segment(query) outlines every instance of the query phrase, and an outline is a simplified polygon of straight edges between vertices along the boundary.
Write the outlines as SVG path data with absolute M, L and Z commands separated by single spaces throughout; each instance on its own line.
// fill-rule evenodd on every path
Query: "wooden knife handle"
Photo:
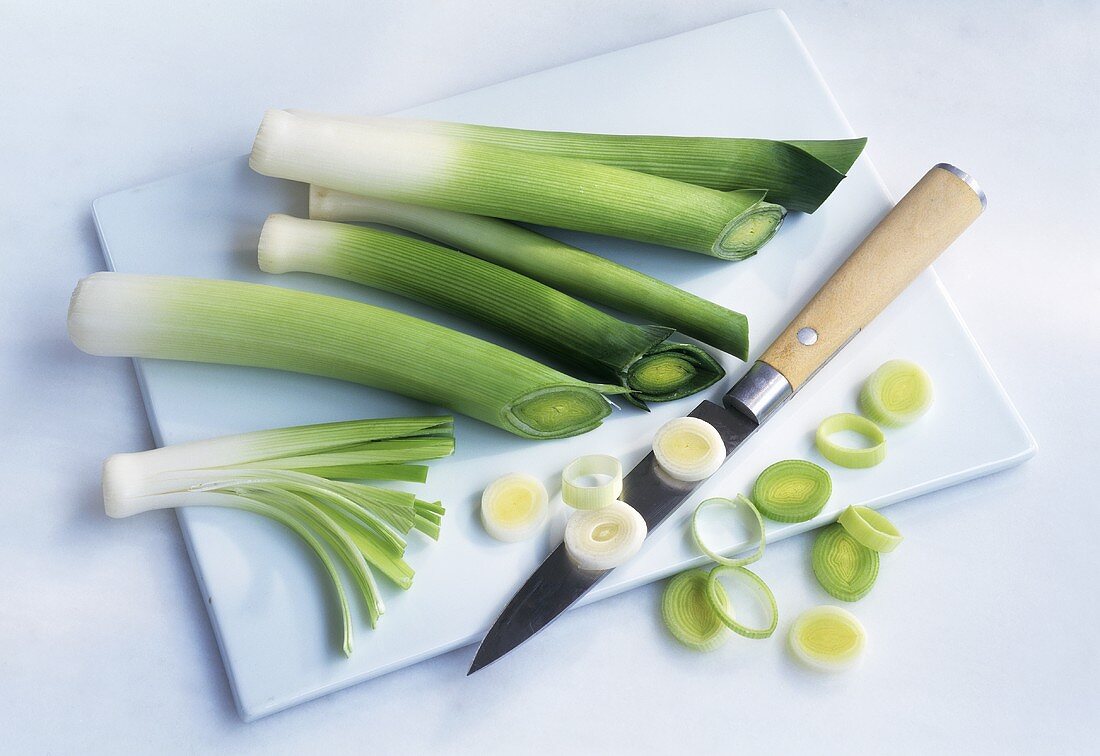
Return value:
M 897 204 L 869 234 L 760 358 L 784 376 L 795 391 L 906 288 L 909 283 L 938 257 L 984 210 L 986 198 L 972 178 L 951 165 L 940 164 L 930 170 Z

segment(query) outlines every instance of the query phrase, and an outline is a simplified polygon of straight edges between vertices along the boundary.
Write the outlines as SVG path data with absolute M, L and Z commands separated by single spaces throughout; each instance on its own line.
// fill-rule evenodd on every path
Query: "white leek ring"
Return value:
M 562 498 L 565 504 L 577 509 L 590 510 L 603 508 L 614 502 L 622 492 L 622 466 L 618 459 L 609 455 L 588 455 L 577 458 L 567 465 L 562 473 Z
M 696 509 L 692 516 L 690 528 L 693 539 L 698 548 L 706 555 L 714 561 L 720 564 L 733 567 L 747 565 L 759 560 L 764 555 L 766 540 L 763 519 L 753 502 L 742 495 L 738 495 L 735 500 L 723 498 L 713 498 L 703 501 Z M 699 524 L 699 516 L 703 509 L 720 507 L 736 511 L 748 511 L 755 523 L 757 536 L 756 540 L 757 546 L 755 550 L 747 556 L 736 559 L 724 556 L 707 546 L 700 533 Z
M 656 433 L 653 444 L 653 452 L 660 467 L 673 478 L 685 481 L 699 481 L 707 478 L 719 469 L 727 456 L 725 445 L 718 431 L 710 424 L 698 418 L 683 417 L 667 421 Z
M 868 377 L 861 391 L 859 399 L 860 408 L 864 415 L 881 426 L 900 427 L 911 423 L 926 413 L 933 400 L 933 390 L 931 378 L 919 365 L 905 360 L 892 360 L 883 364 Z
M 801 662 L 812 668 L 823 671 L 839 671 L 849 668 L 860 660 L 866 644 L 866 633 L 860 621 L 848 611 L 839 607 L 824 605 L 807 610 L 800 615 L 791 626 L 788 637 L 788 646 L 793 655 Z
M 736 633 L 750 639 L 762 639 L 770 637 L 774 632 L 778 623 L 778 610 L 774 595 L 769 587 L 759 576 L 742 566 L 717 565 L 711 572 L 708 578 L 707 593 L 711 606 L 723 624 Z M 748 583 L 757 593 L 762 602 L 769 610 L 770 619 L 767 627 L 759 628 L 751 628 L 735 620 L 728 608 L 728 597 L 720 579 L 727 576 L 734 576 Z
M 647 525 L 641 514 L 624 502 L 616 501 L 598 510 L 578 510 L 571 515 L 566 524 L 564 541 L 568 554 L 578 567 L 585 570 L 601 571 L 611 569 L 624 563 L 638 552 L 647 535 Z
M 546 489 L 540 481 L 532 476 L 520 473 L 511 473 L 495 480 L 483 492 L 481 504 L 481 519 L 486 532 L 495 539 L 504 542 L 516 542 L 530 537 L 543 525 L 548 515 L 548 497 Z
M 866 506 L 850 506 L 837 518 L 841 526 L 859 543 L 877 552 L 891 552 L 904 540 L 902 534 L 884 515 Z
M 826 418 L 818 427 L 815 436 L 815 444 L 819 452 L 827 459 L 835 464 L 849 468 L 870 468 L 882 462 L 886 455 L 886 440 L 883 431 L 872 421 L 864 417 L 850 413 L 841 413 Z M 866 438 L 870 442 L 868 447 L 848 447 L 833 441 L 831 435 L 844 431 L 852 431 Z

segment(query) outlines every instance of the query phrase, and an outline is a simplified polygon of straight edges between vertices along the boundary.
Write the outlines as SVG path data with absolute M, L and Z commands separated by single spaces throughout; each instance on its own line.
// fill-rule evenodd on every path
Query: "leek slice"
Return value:
M 709 603 L 721 622 L 736 633 L 750 639 L 762 639 L 770 637 L 774 632 L 778 623 L 778 610 L 774 595 L 768 585 L 754 573 L 742 566 L 729 566 L 721 564 L 712 569 L 708 577 L 707 592 Z M 720 580 L 728 577 L 733 577 L 747 584 L 757 595 L 762 604 L 768 609 L 770 619 L 767 627 L 755 628 L 749 627 L 735 620 L 723 599 L 728 597 Z
M 713 498 L 703 501 L 695 510 L 691 519 L 690 529 L 694 541 L 698 548 L 711 559 L 720 564 L 728 566 L 743 566 L 757 561 L 763 557 L 766 544 L 766 538 L 764 524 L 759 511 L 752 501 L 742 495 L 738 495 L 735 500 L 723 498 Z M 755 523 L 757 536 L 757 548 L 747 557 L 735 558 L 727 557 L 708 547 L 701 535 L 699 525 L 700 513 L 705 509 L 715 509 L 726 508 L 734 511 L 747 510 L 752 514 Z
M 620 311 L 674 327 L 681 332 L 744 360 L 748 354 L 748 323 L 744 315 L 627 267 L 502 220 L 359 196 L 311 185 L 309 208 L 310 218 L 337 221 L 359 221 L 383 224 L 416 233 L 525 275 L 566 293 L 615 308 Z
M 580 569 L 598 571 L 609 570 L 626 562 L 638 552 L 647 535 L 647 525 L 640 513 L 622 501 L 616 501 L 605 507 L 594 510 L 578 510 L 571 514 L 566 524 L 564 542 L 569 556 Z
M 441 135 L 521 150 L 590 161 L 651 174 L 724 191 L 736 189 L 766 189 L 769 200 L 793 210 L 812 212 L 827 198 L 843 178 L 863 149 L 867 139 L 784 141 L 737 138 L 627 135 L 535 131 L 458 123 L 386 118 L 344 118 L 355 122 L 380 124 L 428 134 Z
M 658 429 L 653 441 L 653 452 L 660 467 L 673 478 L 685 481 L 698 481 L 707 478 L 719 469 L 727 456 L 725 446 L 719 433 L 712 425 L 698 418 L 684 417 L 670 420 Z
M 751 256 L 776 233 L 786 213 L 783 207 L 764 201 L 765 191 L 750 189 L 722 192 L 647 174 L 594 163 L 464 140 L 445 135 L 414 132 L 382 123 L 365 124 L 271 110 L 265 114 L 254 143 L 249 163 L 253 170 L 266 175 L 312 183 L 367 196 L 614 236 L 683 249 L 728 260 L 739 260 Z
M 511 543 L 529 538 L 545 523 L 548 513 L 548 494 L 542 483 L 532 476 L 520 473 L 511 473 L 497 479 L 484 490 L 481 501 L 481 519 L 487 534 L 500 541 Z
M 884 515 L 866 506 L 850 506 L 838 517 L 838 522 L 858 543 L 879 553 L 894 551 L 903 539 L 902 533 Z
M 788 646 L 793 655 L 801 662 L 812 668 L 823 671 L 839 671 L 853 667 L 860 659 L 866 646 L 866 633 L 860 621 L 852 614 L 843 608 L 826 605 L 806 610 L 796 618 L 789 631 Z
M 876 581 L 879 569 L 879 554 L 856 540 L 842 525 L 834 524 L 823 529 L 817 537 L 812 550 L 812 569 L 818 581 L 827 593 L 838 599 L 851 602 L 859 600 L 869 592 Z
M 832 493 L 832 482 L 828 472 L 816 464 L 802 460 L 784 460 L 771 465 L 758 476 L 752 492 L 753 501 L 765 517 L 780 522 L 803 522 L 816 516 L 824 507 Z
M 185 360 L 281 369 L 357 382 L 439 404 L 527 438 L 561 438 L 595 429 L 611 410 L 601 393 L 623 393 L 622 387 L 586 383 L 484 341 L 406 315 L 347 300 L 262 285 L 181 277 L 98 273 L 81 280 L 73 294 L 68 321 L 70 337 L 79 348 L 90 354 Z
M 886 440 L 883 431 L 872 421 L 861 416 L 849 413 L 840 413 L 827 418 L 818 426 L 815 436 L 815 444 L 819 452 L 827 459 L 835 464 L 849 468 L 870 468 L 880 463 L 886 458 Z M 846 431 L 852 431 L 866 438 L 869 443 L 867 447 L 851 447 L 842 445 L 832 440 L 831 435 Z
M 674 329 L 660 326 L 640 326 L 624 322 L 528 277 L 486 261 L 427 242 L 374 229 L 276 214 L 269 217 L 263 228 L 258 245 L 259 266 L 268 273 L 308 272 L 331 276 L 392 292 L 489 326 L 521 340 L 610 382 L 618 382 L 633 391 L 626 397 L 643 408 L 646 401 L 668 401 L 688 396 L 714 384 L 726 373 L 719 363 L 699 346 L 667 342 Z
M 700 568 L 678 574 L 669 581 L 662 596 L 661 612 L 664 623 L 672 635 L 686 647 L 703 652 L 714 650 L 724 644 L 729 639 L 729 631 L 712 608 L 707 594 L 708 572 Z M 728 599 L 723 591 L 718 598 L 724 610 L 728 611 Z
M 600 509 L 613 503 L 621 495 L 623 477 L 621 464 L 617 458 L 609 455 L 587 455 L 578 458 L 569 463 L 562 472 L 562 498 L 565 504 L 576 509 Z
M 879 425 L 890 427 L 900 427 L 911 423 L 926 413 L 933 400 L 933 390 L 931 378 L 918 364 L 902 360 L 892 360 L 883 364 L 868 377 L 860 393 L 859 400 L 861 411 L 871 420 Z

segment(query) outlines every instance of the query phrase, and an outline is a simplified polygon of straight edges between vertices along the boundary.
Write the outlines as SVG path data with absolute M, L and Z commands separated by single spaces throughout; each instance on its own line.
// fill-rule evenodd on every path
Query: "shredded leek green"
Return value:
M 746 189 L 725 192 L 601 164 L 470 141 L 445 135 L 414 132 L 381 123 L 363 124 L 322 117 L 305 117 L 284 111 L 267 111 L 254 143 L 249 163 L 256 172 L 379 198 L 625 238 L 682 249 L 729 260 L 740 260 L 752 255 L 775 235 L 786 213 L 784 207 L 764 201 L 764 190 Z
M 469 255 L 409 237 L 351 225 L 273 215 L 266 221 L 257 246 L 260 268 L 271 273 L 298 271 L 332 276 L 396 293 L 484 324 L 515 337 L 610 382 L 618 382 L 633 391 L 626 398 L 642 407 L 649 401 L 669 401 L 698 392 L 719 380 L 726 372 L 716 360 L 696 345 L 666 342 L 674 329 L 660 326 L 640 326 L 624 322 L 526 276 Z
M 757 561 L 763 557 L 766 545 L 766 538 L 764 524 L 760 514 L 753 502 L 741 495 L 737 495 L 736 500 L 721 498 L 713 498 L 703 501 L 695 510 L 692 516 L 690 526 L 692 537 L 697 547 L 710 558 L 720 564 L 730 566 L 743 566 Z M 722 508 L 735 511 L 746 510 L 750 513 L 755 524 L 757 535 L 756 539 L 757 545 L 755 550 L 747 556 L 739 558 L 733 558 L 724 556 L 708 546 L 700 533 L 699 519 L 702 512 L 706 509 L 717 509 Z
M 886 439 L 881 429 L 870 420 L 861 416 L 849 413 L 841 413 L 829 417 L 822 421 L 815 433 L 815 444 L 819 452 L 828 460 L 838 465 L 849 468 L 868 468 L 880 463 L 886 458 Z M 866 438 L 869 444 L 865 447 L 850 447 L 842 445 L 832 440 L 831 435 L 846 431 L 852 431 Z
M 812 550 L 812 569 L 821 586 L 832 596 L 843 601 L 857 601 L 868 593 L 876 581 L 879 569 L 879 554 L 856 540 L 842 525 L 834 524 L 823 529 L 817 537 Z
M 708 594 L 708 572 L 701 569 L 694 569 L 676 575 L 668 583 L 662 596 L 661 611 L 663 620 L 670 633 L 683 645 L 694 650 L 704 652 L 716 649 L 728 640 L 729 631 L 713 609 Z M 717 593 L 717 600 L 726 612 L 730 608 L 725 591 Z
M 784 460 L 771 465 L 758 476 L 752 492 L 753 501 L 765 517 L 780 522 L 802 522 L 813 518 L 821 511 L 831 496 L 832 482 L 828 472 L 819 466 L 805 460 Z
M 336 378 L 361 383 L 448 407 L 526 438 L 561 438 L 586 432 L 598 426 L 612 408 L 601 395 L 624 393 L 623 387 L 585 383 L 492 344 L 413 317 L 356 302 L 271 286 L 181 277 L 99 273 L 82 280 L 73 295 L 68 320 L 70 337 L 78 347 L 91 354 L 185 360 L 273 368 Z
M 860 393 L 859 400 L 861 411 L 872 421 L 880 425 L 890 427 L 900 427 L 911 423 L 926 413 L 933 400 L 932 380 L 918 364 L 902 360 L 892 360 L 883 364 L 868 377 Z
M 423 460 L 448 455 L 454 450 L 453 419 L 447 416 L 361 420 L 272 429 L 175 445 L 138 453 L 112 455 L 104 464 L 103 488 L 105 512 L 112 517 L 124 517 L 156 509 L 191 506 L 217 506 L 239 509 L 266 516 L 292 529 L 317 555 L 336 590 L 344 625 L 343 650 L 349 656 L 353 648 L 350 610 L 344 589 L 328 552 L 334 553 L 346 567 L 364 601 L 372 628 L 385 610 L 370 568 L 376 568 L 403 589 L 410 587 L 414 572 L 403 559 L 407 543 L 404 536 L 415 529 L 437 539 L 444 510 L 439 502 L 423 502 L 412 493 L 323 478 L 308 471 L 330 464 L 336 476 L 345 476 L 351 468 L 408 466 L 359 464 L 374 459 Z
M 744 315 L 627 267 L 502 220 L 359 196 L 312 185 L 310 195 L 310 217 L 323 220 L 373 222 L 407 230 L 446 244 L 467 253 L 523 274 L 561 291 L 675 328 L 681 332 L 744 360 L 748 354 L 748 323 Z

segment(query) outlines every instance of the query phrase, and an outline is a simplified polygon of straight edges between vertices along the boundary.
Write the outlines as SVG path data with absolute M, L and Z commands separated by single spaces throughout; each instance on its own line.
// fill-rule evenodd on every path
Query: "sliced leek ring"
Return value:
M 828 460 L 838 465 L 849 468 L 870 468 L 882 462 L 886 455 L 886 440 L 883 431 L 872 421 L 864 417 L 850 413 L 841 413 L 826 418 L 818 427 L 815 436 L 815 444 L 819 452 Z M 870 446 L 859 448 L 844 446 L 832 440 L 831 435 L 845 431 L 851 431 L 863 436 L 870 442 Z
M 742 566 L 734 566 L 718 565 L 708 574 L 707 595 L 712 608 L 722 623 L 735 633 L 751 639 L 762 639 L 770 637 L 774 632 L 778 623 L 778 611 L 774 595 L 766 583 L 754 573 Z M 755 590 L 763 604 L 769 608 L 770 620 L 768 626 L 761 628 L 751 628 L 735 620 L 732 613 L 728 608 L 728 595 L 723 586 L 721 580 L 727 577 L 732 577 L 744 581 Z
M 860 621 L 848 611 L 839 607 L 825 605 L 806 610 L 796 618 L 790 629 L 788 637 L 788 647 L 797 660 L 814 669 L 832 672 L 847 669 L 858 663 L 864 651 L 866 643 L 866 633 Z
M 933 388 L 931 378 L 918 364 L 904 360 L 892 360 L 883 364 L 868 377 L 859 396 L 860 409 L 869 419 L 882 426 L 899 427 L 910 424 L 926 413 L 933 401 Z
M 903 540 L 901 533 L 884 515 L 866 506 L 850 506 L 838 517 L 838 522 L 857 542 L 877 552 L 883 553 L 893 551 Z
M 811 519 L 821 512 L 831 495 L 832 489 L 831 477 L 825 469 L 808 461 L 791 459 L 773 463 L 758 476 L 753 489 L 752 499 L 763 515 L 778 522 L 803 522 Z
M 613 503 L 622 492 L 622 466 L 618 459 L 611 455 L 585 455 L 574 460 L 565 467 L 562 473 L 562 496 L 564 503 L 574 508 L 587 510 L 600 509 Z
M 609 570 L 624 563 L 638 552 L 647 535 L 647 526 L 643 517 L 633 508 L 621 501 L 616 501 L 604 508 L 593 510 L 578 510 L 571 515 L 566 524 L 564 543 L 571 559 L 580 569 L 598 571 Z
M 736 499 L 716 498 L 707 499 L 698 506 L 692 515 L 690 527 L 693 539 L 698 548 L 711 559 L 720 564 L 728 566 L 743 566 L 759 560 L 764 555 L 766 540 L 763 520 L 753 501 L 739 494 Z M 755 523 L 757 548 L 747 556 L 739 558 L 733 558 L 721 555 L 706 544 L 700 533 L 699 520 L 700 513 L 705 509 L 724 508 L 736 511 L 747 511 Z
M 669 631 L 681 643 L 691 649 L 704 652 L 714 650 L 726 642 L 731 634 L 712 608 L 707 594 L 708 572 L 702 569 L 692 569 L 677 575 L 668 582 L 662 597 L 661 610 L 664 622 Z M 728 599 L 724 591 L 718 596 L 723 608 L 728 611 Z
M 673 478 L 685 481 L 700 481 L 710 476 L 720 468 L 727 455 L 724 443 L 718 431 L 708 423 L 695 417 L 683 417 L 667 421 L 656 433 L 653 444 L 653 452 L 660 467 Z
M 532 476 L 521 473 L 511 473 L 497 479 L 484 490 L 481 503 L 481 519 L 486 532 L 495 539 L 504 542 L 516 542 L 530 537 L 543 525 L 548 515 L 548 494 L 542 483 Z
M 859 600 L 869 592 L 876 581 L 879 569 L 879 553 L 856 541 L 841 524 L 833 524 L 823 529 L 815 540 L 811 557 L 813 571 L 823 589 L 837 599 L 851 602 Z

